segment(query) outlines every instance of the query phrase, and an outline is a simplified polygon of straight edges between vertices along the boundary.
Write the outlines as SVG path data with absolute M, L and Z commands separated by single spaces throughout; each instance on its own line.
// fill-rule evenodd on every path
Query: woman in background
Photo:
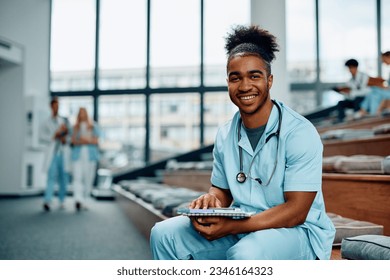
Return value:
M 369 114 L 374 115 L 381 116 L 384 111 L 390 109 L 390 76 L 388 80 L 382 79 L 382 84 L 378 86 L 371 87 L 371 91 L 364 99 L 361 104 L 361 108 L 359 112 L 359 116 L 365 116 Z M 390 65 L 390 50 L 382 53 L 381 57 L 382 63 L 386 65 Z
M 72 142 L 73 147 L 72 152 L 73 179 L 74 197 L 76 202 L 75 206 L 78 211 L 85 207 L 86 201 L 90 194 L 93 182 L 95 177 L 97 164 L 99 158 L 98 143 L 99 131 L 97 126 L 88 116 L 87 110 L 83 107 L 80 107 L 76 122 L 73 129 Z

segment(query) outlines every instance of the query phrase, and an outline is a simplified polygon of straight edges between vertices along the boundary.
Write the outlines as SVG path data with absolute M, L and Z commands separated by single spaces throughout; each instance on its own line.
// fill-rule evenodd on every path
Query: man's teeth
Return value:
M 239 99 L 248 100 L 256 97 L 255 96 L 255 95 L 250 95 L 252 96 L 244 96 Z

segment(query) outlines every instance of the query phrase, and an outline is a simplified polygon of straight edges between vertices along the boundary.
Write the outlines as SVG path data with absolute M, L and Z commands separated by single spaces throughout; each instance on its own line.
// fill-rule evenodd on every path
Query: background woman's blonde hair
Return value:
M 86 121 L 88 125 L 88 129 L 92 129 L 93 127 L 93 123 L 91 119 L 90 119 L 87 111 L 85 107 L 80 107 L 79 110 L 76 120 L 75 127 L 75 129 L 79 130 L 80 128 L 80 123 L 85 120 Z M 85 117 L 84 118 L 84 119 L 81 118 Z

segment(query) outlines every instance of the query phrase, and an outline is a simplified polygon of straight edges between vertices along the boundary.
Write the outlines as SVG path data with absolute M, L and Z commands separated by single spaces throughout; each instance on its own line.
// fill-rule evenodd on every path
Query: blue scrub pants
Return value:
M 372 115 L 376 115 L 379 107 L 382 101 L 385 100 L 390 99 L 390 90 L 376 87 L 373 87 L 370 93 L 367 94 L 361 104 L 361 108 L 365 109 L 368 112 Z
M 246 234 L 230 235 L 213 241 L 209 241 L 200 235 L 193 227 L 188 217 L 178 216 L 158 223 L 152 228 L 150 241 L 152 254 L 154 259 L 163 260 L 183 259 L 210 260 L 291 260 L 297 260 L 316 259 L 315 254 L 310 244 L 308 236 L 305 229 L 301 227 L 272 229 L 262 230 Z
M 59 191 L 58 195 L 61 203 L 65 201 L 64 200 L 66 195 L 66 190 L 68 182 L 68 175 L 65 170 L 64 163 L 64 157 L 62 153 L 57 153 L 53 158 L 48 170 L 47 181 L 47 185 L 45 190 L 44 199 L 44 203 L 50 203 L 52 199 L 55 186 L 58 181 Z

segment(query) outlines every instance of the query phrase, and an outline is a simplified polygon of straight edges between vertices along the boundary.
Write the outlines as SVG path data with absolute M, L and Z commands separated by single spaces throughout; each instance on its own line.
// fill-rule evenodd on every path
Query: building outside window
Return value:
M 114 170 L 119 171 L 123 169 L 136 168 L 144 166 L 144 159 L 145 129 L 145 95 L 110 95 L 99 97 L 99 124 L 101 129 L 104 133 L 104 137 L 101 143 L 101 150 L 104 155 L 102 161 L 102 166 Z
M 199 108 L 200 98 L 198 93 L 180 93 L 178 94 L 153 94 L 151 97 L 151 134 L 150 138 L 151 152 L 151 161 L 158 161 L 164 159 L 200 148 L 199 139 Z

